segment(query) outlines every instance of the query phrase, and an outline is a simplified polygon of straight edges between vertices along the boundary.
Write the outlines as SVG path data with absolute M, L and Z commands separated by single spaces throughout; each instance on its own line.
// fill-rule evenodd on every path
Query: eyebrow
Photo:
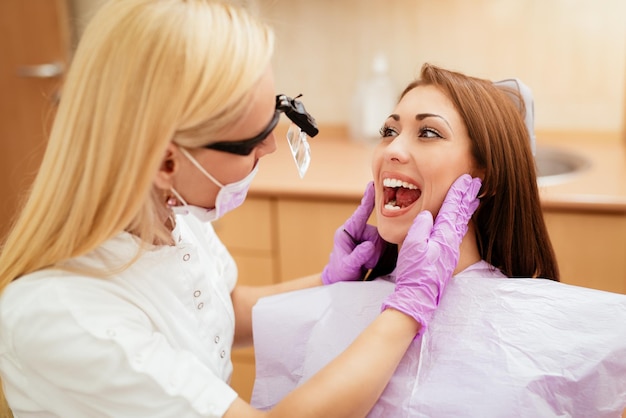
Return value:
M 422 121 L 425 119 L 430 118 L 432 117 L 441 119 L 450 129 L 452 131 L 453 131 L 452 127 L 448 121 L 443 117 L 439 115 L 430 113 L 420 113 L 415 116 L 416 121 Z M 397 114 L 390 114 L 392 115 L 388 116 L 396 121 L 400 121 L 400 116 Z

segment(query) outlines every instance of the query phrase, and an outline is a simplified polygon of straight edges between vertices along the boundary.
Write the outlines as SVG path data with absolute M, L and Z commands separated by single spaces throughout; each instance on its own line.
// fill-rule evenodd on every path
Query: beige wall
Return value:
M 358 81 L 366 77 L 372 57 L 378 50 L 388 54 L 391 76 L 399 91 L 417 72 L 425 61 L 478 76 L 496 79 L 517 76 L 532 88 L 535 98 L 536 129 L 541 130 L 572 130 L 617 132 L 622 130 L 626 84 L 626 2 L 621 0 L 275 0 L 256 0 L 260 13 L 276 28 L 277 46 L 274 61 L 278 91 L 290 94 L 303 93 L 307 107 L 320 123 L 348 123 L 351 99 Z M 73 0 L 78 24 L 83 24 L 90 12 L 103 0 Z

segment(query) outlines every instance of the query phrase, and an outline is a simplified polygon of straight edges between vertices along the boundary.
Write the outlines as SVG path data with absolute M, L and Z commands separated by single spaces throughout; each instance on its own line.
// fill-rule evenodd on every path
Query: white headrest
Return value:
M 536 154 L 536 140 L 534 130 L 534 105 L 532 93 L 529 87 L 516 78 L 512 78 L 494 82 L 494 85 L 499 86 L 504 86 L 511 89 L 517 90 L 520 94 L 524 102 L 525 112 L 524 121 L 530 136 L 530 143 L 533 156 Z M 512 96 L 516 103 L 518 99 L 517 96 Z

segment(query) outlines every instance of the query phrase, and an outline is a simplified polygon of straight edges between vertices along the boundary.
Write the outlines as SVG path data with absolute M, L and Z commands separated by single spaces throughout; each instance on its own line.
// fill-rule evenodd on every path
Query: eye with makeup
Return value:
M 420 127 L 418 133 L 418 138 L 433 139 L 444 139 L 445 137 L 436 129 L 427 125 L 423 125 L 425 126 Z M 394 128 L 385 124 L 379 131 L 379 133 L 382 138 L 395 137 L 399 135 L 399 132 Z
M 399 134 L 396 129 L 391 127 L 387 125 L 384 125 L 384 126 L 380 128 L 379 133 L 382 138 L 399 136 Z
M 418 137 L 423 138 L 431 139 L 435 139 L 439 138 L 443 139 L 444 137 L 438 130 L 427 125 L 423 125 L 425 126 L 420 127 Z

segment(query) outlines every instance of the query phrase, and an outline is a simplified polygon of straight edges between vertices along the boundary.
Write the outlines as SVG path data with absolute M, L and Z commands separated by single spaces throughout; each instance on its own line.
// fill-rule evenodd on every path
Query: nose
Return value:
M 410 156 L 407 138 L 401 134 L 396 137 L 385 147 L 384 152 L 384 156 L 386 160 L 403 163 L 409 160 Z

